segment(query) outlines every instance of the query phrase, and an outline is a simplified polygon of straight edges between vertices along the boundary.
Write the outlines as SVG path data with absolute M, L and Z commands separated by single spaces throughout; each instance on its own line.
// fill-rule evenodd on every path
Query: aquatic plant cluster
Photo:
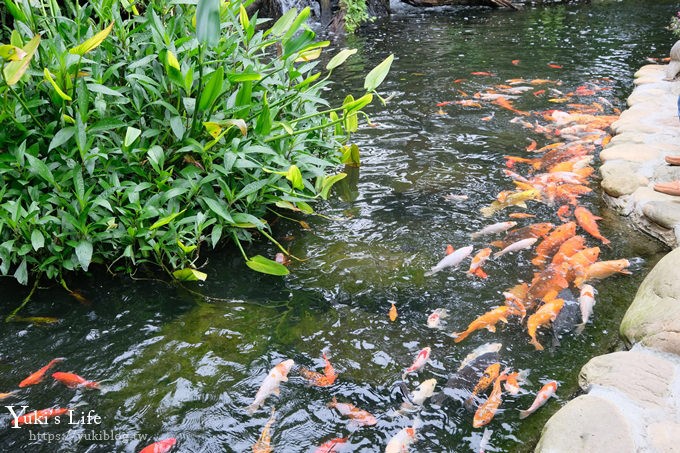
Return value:
M 342 106 L 332 108 L 322 96 L 332 71 L 356 51 L 345 49 L 329 61 L 323 78 L 317 60 L 328 41 L 318 42 L 306 23 L 310 10 L 290 10 L 265 30 L 264 20 L 246 13 L 247 2 L 202 0 L 197 3 L 151 1 L 138 8 L 130 2 L 113 0 L 32 3 L 9 0 L 5 6 L 15 21 L 9 42 L 0 46 L 2 108 L 0 115 L 0 273 L 26 285 L 32 275 L 60 281 L 65 288 L 64 271 L 87 271 L 92 263 L 103 264 L 111 273 L 132 273 L 145 264 L 160 268 L 178 279 L 203 279 L 201 253 L 233 239 L 251 269 L 280 276 L 289 272 L 285 266 L 261 256 L 248 256 L 241 243 L 265 237 L 286 252 L 271 235 L 268 220 L 283 212 L 312 214 L 312 202 L 328 197 L 332 185 L 346 175 L 336 171 L 339 164 L 357 154 L 343 146 L 358 127 L 358 117 L 389 70 L 389 61 L 366 76 L 366 93 L 358 99 L 348 95 Z
M 668 28 L 676 37 L 680 37 L 680 11 L 676 13 L 676 15 L 671 18 Z

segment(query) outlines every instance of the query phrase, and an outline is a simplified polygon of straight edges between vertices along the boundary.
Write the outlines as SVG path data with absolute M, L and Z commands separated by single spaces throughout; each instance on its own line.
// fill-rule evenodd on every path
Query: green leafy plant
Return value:
M 353 33 L 362 24 L 370 20 L 367 7 L 366 0 L 340 0 L 340 6 L 344 16 L 345 30 L 349 33 Z
M 341 106 L 331 107 L 321 95 L 333 70 L 356 51 L 343 49 L 328 62 L 323 78 L 317 60 L 328 41 L 316 42 L 314 33 L 305 25 L 310 9 L 288 11 L 268 29 L 262 29 L 263 19 L 247 16 L 244 3 L 215 0 L 199 0 L 196 7 L 189 2 L 146 2 L 142 16 L 128 1 L 104 0 L 85 3 L 48 1 L 31 8 L 29 2 L 8 0 L 5 5 L 16 23 L 9 42 L 0 46 L 2 108 L 0 114 L 0 273 L 26 284 L 33 273 L 64 282 L 64 271 L 88 270 L 92 262 L 104 265 L 112 272 L 134 273 L 140 266 L 158 266 L 179 280 L 201 280 L 207 277 L 197 269 L 201 252 L 233 239 L 251 270 L 284 276 L 289 269 L 262 256 L 248 256 L 242 243 L 262 236 L 287 253 L 271 234 L 268 219 L 286 209 L 311 215 L 313 202 L 327 198 L 333 185 L 346 175 L 336 172 L 345 146 L 390 66 L 382 63 L 367 76 L 366 93 L 357 99 L 349 96 Z M 358 151 L 349 156 L 358 161 Z
M 671 18 L 668 28 L 676 37 L 680 37 L 680 13 L 679 11 L 676 15 Z

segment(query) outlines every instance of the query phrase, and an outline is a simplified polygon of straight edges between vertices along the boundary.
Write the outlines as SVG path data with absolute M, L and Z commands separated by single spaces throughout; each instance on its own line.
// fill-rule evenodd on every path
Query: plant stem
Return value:
M 41 274 L 39 274 L 36 278 L 35 282 L 30 292 L 18 307 L 14 310 L 5 318 L 5 322 L 11 322 L 16 315 L 20 310 L 24 308 L 31 299 L 37 288 L 40 280 Z
M 0 67 L 0 74 L 2 75 L 2 79 L 5 84 L 8 88 L 12 95 L 17 98 L 17 99 L 22 105 L 26 111 L 31 117 L 36 124 L 42 129 L 44 129 L 44 126 L 42 122 L 36 118 L 23 99 L 20 95 L 15 92 L 11 85 L 7 83 L 4 73 L 4 63 L 1 69 Z
M 329 123 L 324 124 L 315 126 L 307 129 L 296 131 L 291 134 L 287 133 L 278 135 L 273 137 L 270 137 L 264 140 L 265 143 L 267 143 L 288 137 L 291 137 L 305 133 L 312 132 L 316 130 L 325 129 L 323 128 L 328 128 L 345 120 L 344 117 Z
M 236 232 L 233 232 L 234 241 L 235 241 L 243 256 L 246 261 L 250 260 L 249 259 L 244 250 L 236 234 Z

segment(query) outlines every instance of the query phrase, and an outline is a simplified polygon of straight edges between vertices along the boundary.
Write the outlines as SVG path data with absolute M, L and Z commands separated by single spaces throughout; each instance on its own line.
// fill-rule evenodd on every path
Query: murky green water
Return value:
M 72 390 L 47 380 L 3 401 L 2 405 L 75 408 L 75 414 L 95 413 L 101 423 L 67 423 L 11 429 L 8 411 L 0 411 L 0 451 L 133 452 L 158 439 L 176 436 L 180 452 L 250 451 L 274 405 L 279 415 L 271 430 L 275 452 L 305 452 L 333 437 L 350 437 L 348 451 L 381 452 L 390 437 L 414 418 L 388 416 L 403 400 L 396 385 L 420 348 L 431 346 L 433 359 L 419 375 L 407 378 L 409 387 L 433 376 L 440 386 L 472 349 L 491 340 L 502 342 L 501 362 L 516 369 L 531 369 L 529 391 L 536 392 L 547 379 L 559 380 L 558 397 L 529 418 L 520 422 L 516 409 L 529 407 L 533 393 L 504 397 L 503 409 L 488 427 L 493 430 L 488 451 L 530 451 L 548 417 L 577 392 L 577 371 L 590 357 L 619 347 L 617 327 L 641 280 L 660 256 L 661 248 L 653 241 L 630 230 L 622 219 L 604 208 L 598 191 L 583 197 L 581 203 L 605 218 L 600 227 L 614 247 L 603 248 L 602 259 L 637 257 L 644 259 L 633 276 L 612 277 L 595 285 L 599 292 L 593 322 L 582 336 L 567 336 L 556 351 L 535 352 L 521 326 L 512 321 L 494 334 L 483 330 L 458 345 L 446 334 L 464 329 L 473 318 L 503 301 L 500 292 L 533 275 L 528 253 L 506 256 L 488 265 L 489 280 L 470 280 L 461 270 L 424 277 L 423 273 L 440 259 L 447 242 L 459 247 L 469 244 L 469 233 L 491 222 L 477 214 L 500 191 L 513 186 L 502 174 L 504 154 L 519 154 L 532 138 L 545 145 L 545 138 L 509 121 L 514 114 L 487 103 L 482 109 L 448 105 L 440 115 L 436 103 L 462 98 L 457 88 L 470 94 L 512 78 L 560 80 L 563 93 L 592 80 L 613 88 L 600 95 L 620 109 L 632 86 L 632 74 L 651 57 L 665 57 L 674 40 L 664 28 L 675 11 L 674 3 L 628 1 L 508 12 L 483 9 L 435 11 L 404 10 L 337 45 L 359 48 L 352 61 L 336 73 L 338 100 L 353 88 L 359 93 L 365 72 L 391 52 L 397 57 L 383 90 L 395 96 L 385 108 L 373 108 L 372 119 L 380 127 L 364 129 L 354 137 L 362 151 L 362 166 L 319 211 L 330 218 L 308 218 L 309 231 L 289 223 L 276 225 L 276 234 L 293 253 L 308 260 L 293 265 L 286 280 L 249 273 L 236 252 L 219 251 L 209 260 L 209 281 L 186 290 L 147 280 L 111 280 L 102 275 L 82 281 L 79 288 L 91 302 L 83 306 L 58 288 L 41 289 L 23 315 L 60 317 L 56 326 L 4 324 L 0 336 L 0 393 L 15 389 L 18 382 L 56 356 L 67 358 L 57 369 L 101 381 L 102 390 Z M 420 452 L 477 451 L 483 430 L 471 428 L 472 415 L 455 403 L 439 408 L 427 404 L 419 416 L 423 424 L 413 449 Z M 320 389 L 308 386 L 295 369 L 277 397 L 270 397 L 253 418 L 244 413 L 269 369 L 285 357 L 320 372 L 325 348 L 340 375 L 335 386 Z M 333 396 L 373 412 L 379 419 L 377 426 L 357 429 L 326 406 Z M 27 291 L 3 281 L 0 312 L 3 317 L 25 297 Z M 426 315 L 439 306 L 452 313 L 445 331 L 427 329 Z M 536 111 L 559 107 L 543 98 L 525 95 L 515 101 L 518 109 Z M 555 209 L 533 203 L 529 210 L 541 221 L 556 221 Z M 400 310 L 397 322 L 389 322 L 387 313 L 393 301 Z M 468 195 L 465 201 L 446 200 L 450 193 Z M 471 71 L 489 71 L 495 76 L 473 77 Z M 277 251 L 261 245 L 256 252 L 272 255 Z M 473 242 L 476 249 L 484 245 L 482 238 Z M 496 112 L 491 122 L 479 119 Z

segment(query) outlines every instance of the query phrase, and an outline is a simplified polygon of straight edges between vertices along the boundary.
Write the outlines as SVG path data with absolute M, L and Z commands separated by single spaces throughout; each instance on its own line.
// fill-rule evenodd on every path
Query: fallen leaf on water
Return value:
M 397 309 L 393 302 L 389 311 L 389 317 L 390 321 L 394 322 L 397 318 L 398 314 L 397 313 Z

